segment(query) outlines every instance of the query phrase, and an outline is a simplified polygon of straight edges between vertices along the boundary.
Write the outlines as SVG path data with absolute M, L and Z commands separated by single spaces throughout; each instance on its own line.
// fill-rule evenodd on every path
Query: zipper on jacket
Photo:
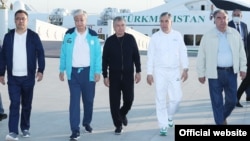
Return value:
M 119 38 L 117 38 L 120 44 L 121 50 L 121 64 L 122 62 L 121 66 L 122 64 L 121 69 L 121 81 L 123 78 L 123 71 L 124 67 L 123 62 L 124 57 L 123 56 L 123 42 L 125 37 L 125 33 L 123 37 L 120 37 L 121 41 L 120 42 Z

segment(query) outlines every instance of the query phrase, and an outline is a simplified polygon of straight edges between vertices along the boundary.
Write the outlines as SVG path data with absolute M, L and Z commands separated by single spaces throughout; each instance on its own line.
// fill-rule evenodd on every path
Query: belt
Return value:
M 218 70 L 233 70 L 233 67 L 217 67 Z

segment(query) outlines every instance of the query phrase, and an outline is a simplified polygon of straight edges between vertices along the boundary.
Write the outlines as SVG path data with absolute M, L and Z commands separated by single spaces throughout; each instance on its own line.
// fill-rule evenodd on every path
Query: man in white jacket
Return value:
M 198 79 L 200 83 L 204 84 L 207 77 L 208 80 L 210 97 L 211 101 L 214 118 L 216 125 L 223 125 L 227 124 L 227 117 L 230 115 L 236 104 L 237 98 L 237 74 L 238 72 L 243 80 L 246 75 L 247 64 L 246 55 L 243 42 L 241 37 L 237 30 L 228 26 L 228 13 L 224 10 L 218 10 L 214 12 L 214 22 L 216 27 L 212 29 L 203 35 L 198 53 L 197 60 L 197 65 Z M 225 102 L 223 99 L 223 90 L 224 94 Z
M 184 82 L 188 77 L 188 63 L 189 65 L 187 54 L 187 50 L 183 40 L 182 36 L 179 32 L 172 29 L 172 22 L 171 13 L 165 12 L 160 15 L 160 30 L 154 34 L 152 36 L 150 41 L 148 50 L 147 55 L 148 58 L 147 63 L 147 82 L 150 86 L 155 81 L 156 97 L 155 95 L 156 107 L 156 111 L 158 122 L 160 129 L 160 135 L 165 136 L 167 135 L 167 131 L 168 127 L 173 127 L 173 117 L 177 109 L 182 97 L 181 80 Z M 169 101 L 167 106 L 167 96 L 169 97 Z M 181 68 L 184 69 L 181 74 Z

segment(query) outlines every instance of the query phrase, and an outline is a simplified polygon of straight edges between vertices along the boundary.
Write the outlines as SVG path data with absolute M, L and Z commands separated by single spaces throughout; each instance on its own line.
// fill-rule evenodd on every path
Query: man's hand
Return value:
M 38 82 L 42 80 L 43 78 L 43 73 L 39 72 L 37 72 L 36 77 Z
M 100 74 L 95 74 L 95 82 L 98 82 L 100 79 Z
M 5 81 L 4 76 L 0 76 L 0 84 L 1 82 L 4 86 L 5 85 Z
M 147 75 L 147 83 L 150 85 L 152 85 L 154 81 L 153 79 L 153 75 Z
M 188 69 L 184 69 L 182 74 L 181 78 L 183 82 L 187 80 L 188 76 Z
M 141 77 L 140 73 L 136 73 L 135 76 L 135 82 L 138 83 L 140 82 L 141 78 Z
M 59 79 L 62 81 L 64 81 L 64 74 L 65 73 L 61 72 L 59 74 Z
M 245 79 L 246 75 L 246 72 L 240 71 L 240 74 L 241 80 Z
M 205 83 L 205 79 L 207 78 L 203 77 L 199 77 L 198 79 L 200 83 L 204 84 Z
M 105 79 L 104 77 L 104 82 L 105 86 L 109 87 L 110 85 L 109 78 L 107 76 Z

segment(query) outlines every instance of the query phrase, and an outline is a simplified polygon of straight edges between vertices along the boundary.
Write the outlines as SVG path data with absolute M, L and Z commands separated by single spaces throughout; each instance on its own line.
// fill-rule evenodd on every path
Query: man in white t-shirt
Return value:
M 36 80 L 39 82 L 43 79 L 43 74 L 45 67 L 45 60 L 44 51 L 42 43 L 38 34 L 27 27 L 28 23 L 28 13 L 24 10 L 18 10 L 15 14 L 15 22 L 16 28 L 11 30 L 5 34 L 1 52 L 0 57 L 0 83 L 5 84 L 5 72 L 7 72 L 8 90 L 10 102 L 9 115 L 9 123 L 8 121 L 9 132 L 6 136 L 6 140 L 18 140 L 19 130 L 18 131 L 19 123 L 20 118 L 20 127 L 23 137 L 30 137 L 30 131 L 29 133 L 30 126 L 31 108 L 32 110 L 33 93 Z

